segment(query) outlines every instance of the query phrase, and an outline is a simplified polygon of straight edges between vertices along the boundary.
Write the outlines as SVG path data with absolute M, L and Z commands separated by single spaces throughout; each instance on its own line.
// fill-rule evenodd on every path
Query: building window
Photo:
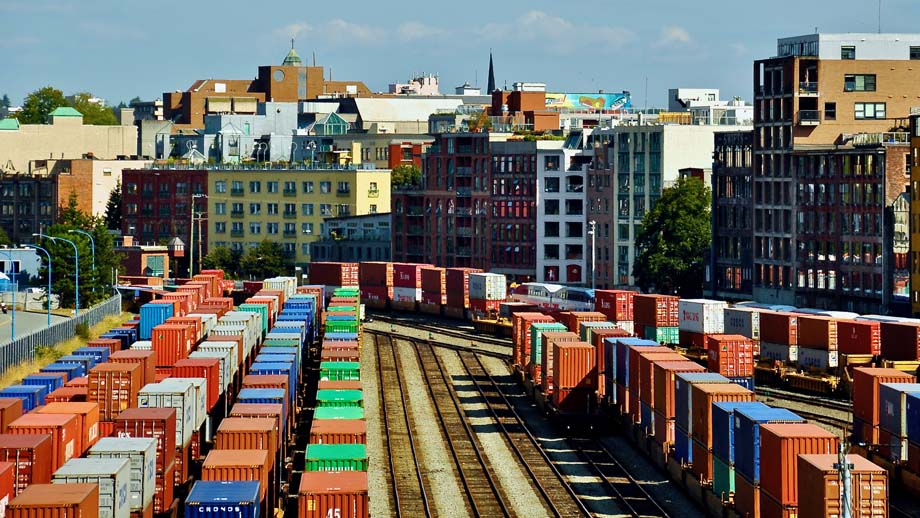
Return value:
M 240 194 L 240 196 L 243 192 L 243 182 L 241 181 L 233 181 L 231 187 L 232 190 L 231 194 Z
M 216 222 L 215 225 L 215 232 L 218 233 L 226 233 L 226 223 L 224 222 Z
M 215 184 L 215 191 L 218 193 L 226 193 L 227 189 L 227 185 L 226 181 L 216 181 Z
M 295 223 L 285 223 L 284 226 L 284 233 L 287 235 L 293 234 L 296 232 L 295 227 Z
M 226 203 L 224 202 L 220 202 L 215 204 L 215 211 L 217 215 L 225 215 L 226 213 Z
M 261 204 L 259 203 L 250 203 L 249 206 L 249 211 L 250 215 L 260 215 L 261 213 Z
M 302 183 L 303 193 L 307 194 L 308 193 L 312 193 L 314 190 L 314 183 L 311 181 L 306 181 Z
M 546 200 L 545 204 L 544 213 L 546 215 L 559 215 L 560 205 L 559 200 Z
M 266 224 L 266 229 L 268 234 L 278 234 L 279 228 L 279 227 L 278 223 L 270 222 Z
M 275 181 L 268 181 L 267 184 L 267 192 L 270 193 L 278 193 L 279 189 L 279 182 Z
M 886 119 L 886 103 L 855 103 L 855 119 L 859 120 L 874 119 Z
M 252 222 L 249 224 L 250 228 L 249 230 L 251 234 L 260 234 L 261 232 L 261 223 L 259 222 Z
M 302 232 L 303 234 L 312 235 L 313 233 L 313 223 L 302 223 Z
M 559 171 L 560 167 L 560 156 L 544 156 L 544 169 L 547 171 Z
M 859 91 L 876 91 L 876 74 L 857 74 L 855 75 L 845 75 L 844 90 L 848 92 Z
M 369 207 L 369 213 L 372 214 L 376 214 L 378 210 L 377 205 L 375 204 L 370 204 Z
M 251 193 L 260 193 L 261 191 L 261 182 L 257 181 L 250 181 L 249 184 L 249 188 Z
M 825 120 L 836 120 L 836 102 L 826 102 L 824 105 L 824 114 Z
M 268 203 L 267 206 L 267 214 L 270 215 L 277 215 L 278 213 L 279 205 L 276 203 Z
M 337 193 L 342 194 L 348 194 L 350 191 L 349 183 L 347 181 L 343 182 L 338 182 L 337 187 Z
M 841 46 L 841 60 L 856 60 L 856 46 Z
M 320 192 L 326 194 L 330 193 L 331 191 L 331 182 L 327 181 L 322 181 L 324 182 L 320 182 Z
M 544 222 L 544 235 L 547 237 L 559 237 L 559 222 Z
M 920 46 L 911 46 L 909 50 L 909 59 L 914 60 L 920 60 Z
M 305 216 L 312 216 L 314 213 L 314 204 L 310 203 L 306 203 L 302 204 L 302 214 Z
M 320 204 L 320 212 L 321 216 L 332 216 L 332 205 L 330 204 Z
M 558 193 L 560 188 L 560 178 L 544 178 L 544 192 L 551 193 Z

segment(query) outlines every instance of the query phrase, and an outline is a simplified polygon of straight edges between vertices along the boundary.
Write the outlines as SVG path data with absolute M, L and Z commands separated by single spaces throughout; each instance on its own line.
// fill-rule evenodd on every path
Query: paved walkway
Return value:
M 15 314 L 15 329 L 17 337 L 24 336 L 47 327 L 47 313 L 43 312 L 39 313 L 35 312 L 18 310 Z M 5 343 L 11 340 L 12 324 L 13 312 L 9 309 L 6 314 L 0 313 L 0 343 Z M 59 316 L 52 313 L 51 318 L 52 325 L 67 320 L 67 317 Z

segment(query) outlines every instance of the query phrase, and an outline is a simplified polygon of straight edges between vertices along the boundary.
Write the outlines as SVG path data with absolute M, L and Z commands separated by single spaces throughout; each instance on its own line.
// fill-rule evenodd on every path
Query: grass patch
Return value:
M 30 374 L 36 373 L 43 367 L 55 362 L 58 358 L 70 354 L 75 350 L 86 345 L 88 341 L 97 338 L 104 333 L 115 327 L 119 327 L 133 316 L 129 313 L 123 313 L 116 316 L 109 316 L 99 323 L 91 327 L 83 326 L 84 335 L 74 337 L 58 344 L 40 347 L 36 348 L 33 360 L 20 363 L 7 370 L 0 378 L 0 388 L 4 388 L 17 383 L 24 377 Z M 82 331 L 78 329 L 78 336 Z

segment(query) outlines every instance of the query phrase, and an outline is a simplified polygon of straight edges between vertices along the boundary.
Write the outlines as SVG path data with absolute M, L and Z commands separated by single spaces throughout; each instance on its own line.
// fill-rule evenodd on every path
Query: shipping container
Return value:
M 77 446 L 76 445 L 77 456 L 80 456 L 100 439 L 99 423 L 100 417 L 98 404 L 89 402 L 74 402 L 72 403 L 50 403 L 35 410 L 35 413 L 46 414 L 55 414 L 76 415 L 78 422 L 78 428 L 81 432 L 78 437 Z
M 754 348 L 752 340 L 741 335 L 716 334 L 707 336 L 708 369 L 728 377 L 750 377 L 754 375 Z
M 368 463 L 366 448 L 365 444 L 308 444 L 305 455 L 305 471 L 367 471 Z
M 415 288 L 422 289 L 422 268 L 432 268 L 432 265 L 426 264 L 404 263 L 394 263 L 393 268 L 393 287 Z
M 663 361 L 654 363 L 654 394 L 653 409 L 668 419 L 673 419 L 676 415 L 675 383 L 679 373 L 692 372 L 704 372 L 705 368 L 695 362 L 689 361 Z
M 888 432 L 891 436 L 891 448 L 905 455 L 893 456 L 901 460 L 906 460 L 908 429 L 908 417 L 907 398 L 908 394 L 920 396 L 920 384 L 914 383 L 882 383 L 879 387 L 879 425 L 880 429 Z
M 312 262 L 309 266 L 309 272 L 308 277 L 311 284 L 331 286 L 355 286 L 359 285 L 359 263 Z
M 695 333 L 706 334 L 724 334 L 724 310 L 728 307 L 728 302 L 704 299 L 680 299 L 679 304 L 679 330 Z
M 690 432 L 693 439 L 701 443 L 708 449 L 712 449 L 713 439 L 712 413 L 714 404 L 722 402 L 754 402 L 754 393 L 736 384 L 701 384 L 693 384 L 691 391 L 692 396 L 692 426 Z
M 98 503 L 99 511 L 99 518 L 130 518 L 131 511 L 130 500 L 131 475 L 130 470 L 130 462 L 126 459 L 77 458 L 72 459 L 56 470 L 52 478 L 52 484 L 94 484 L 98 486 L 99 498 Z
M 798 345 L 802 348 L 819 349 L 831 351 L 838 351 L 838 319 L 814 315 L 801 315 L 798 319 Z
M 352 518 L 367 518 L 369 514 L 368 489 L 367 473 L 362 471 L 343 471 L 341 472 L 305 472 L 301 480 L 298 492 L 298 518 L 327 518 L 331 517 Z
M 45 403 L 44 399 L 47 393 L 47 389 L 43 386 L 16 385 L 12 385 L 0 390 L 0 397 L 7 398 L 19 398 L 22 402 L 22 408 L 24 413 L 29 412 L 35 408 Z
M 837 350 L 818 349 L 813 349 L 800 346 L 797 349 L 796 364 L 803 370 L 815 370 L 826 371 L 830 369 L 836 369 L 839 364 L 839 356 Z
M 224 349 L 220 350 L 211 348 L 213 349 L 202 349 L 191 352 L 188 359 L 217 359 L 219 366 L 219 376 L 214 385 L 218 387 L 220 392 L 224 393 L 232 384 L 237 371 L 235 351 L 231 349 Z
M 148 351 L 136 350 L 124 350 L 113 353 L 109 358 L 109 363 L 126 363 L 131 364 L 135 363 L 141 365 L 142 379 L 142 384 L 153 383 L 155 378 L 155 370 L 157 362 L 156 353 L 152 350 Z
M 340 381 L 351 380 L 360 380 L 360 363 L 356 362 L 322 362 L 320 365 L 320 380 L 336 380 Z
M 79 377 L 84 377 L 89 370 L 97 364 L 96 357 L 75 355 L 71 354 L 62 356 L 54 363 L 40 369 L 40 372 L 51 373 L 59 373 L 64 374 L 70 380 Z
M 729 379 L 716 373 L 702 372 L 684 372 L 682 373 L 675 373 L 675 381 L 674 386 L 675 402 L 674 406 L 675 410 L 676 427 L 684 431 L 688 436 L 692 431 L 693 422 L 692 417 L 693 402 L 692 391 L 693 385 L 702 383 L 709 384 L 731 384 Z
M 50 483 L 55 461 L 51 434 L 42 433 L 20 435 L 16 434 L 0 434 L 0 462 L 9 462 L 14 464 L 15 491 L 17 495 L 30 485 Z
M 813 424 L 761 424 L 760 429 L 761 446 L 760 451 L 761 459 L 768 458 L 771 462 L 761 462 L 760 481 L 761 491 L 777 500 L 781 505 L 798 506 L 798 481 L 797 472 L 798 464 L 797 457 L 802 454 L 837 454 L 839 446 L 839 437 Z
M 223 419 L 218 427 L 214 442 L 214 449 L 231 450 L 265 450 L 270 452 L 269 469 L 273 468 L 275 456 L 281 447 L 279 433 L 276 420 L 268 417 L 255 418 L 232 417 Z
M 60 373 L 38 373 L 28 375 L 23 378 L 20 383 L 26 385 L 43 386 L 46 390 L 46 394 L 51 392 L 63 386 L 66 374 Z
M 671 345 L 676 345 L 680 343 L 680 332 L 678 327 L 674 326 L 642 326 L 641 331 L 641 336 L 646 339 L 653 341 L 658 344 Z
M 70 414 L 48 414 L 28 413 L 11 423 L 8 428 L 8 433 L 16 435 L 50 434 L 52 439 L 52 469 L 56 470 L 70 459 L 78 455 L 77 446 L 79 444 L 81 431 L 79 427 L 79 421 L 76 415 Z
M 359 419 L 313 419 L 311 427 L 309 441 L 310 444 L 366 444 L 367 435 L 366 428 L 366 421 Z
M 144 386 L 138 395 L 138 408 L 169 408 L 175 410 L 175 448 L 180 449 L 189 445 L 193 431 L 198 428 L 196 424 L 197 403 L 194 385 L 190 383 L 178 384 L 155 383 Z
M 100 410 L 100 421 L 111 421 L 121 412 L 128 408 L 138 406 L 138 392 L 143 384 L 143 372 L 140 364 L 127 364 L 106 363 L 98 365 L 91 370 L 88 377 L 88 401 L 98 403 Z
M 87 458 L 102 459 L 124 459 L 128 461 L 130 468 L 130 481 L 129 504 L 131 511 L 141 513 L 152 505 L 155 488 L 156 468 L 156 449 L 157 441 L 152 438 L 119 438 L 108 437 L 100 439 L 87 453 Z
M 194 430 L 200 429 L 205 423 L 208 417 L 207 412 L 207 379 L 198 377 L 192 378 L 169 377 L 161 381 L 158 385 L 165 387 L 177 387 L 183 390 L 187 385 L 191 384 L 193 388 L 194 413 Z
M 268 418 L 275 420 L 275 425 L 278 431 L 279 437 L 288 437 L 287 430 L 283 427 L 284 419 L 284 407 L 280 404 L 237 403 L 233 406 L 228 414 L 228 417 L 251 418 L 255 419 Z M 281 440 L 282 448 L 287 440 Z
M 760 315 L 764 310 L 753 308 L 734 306 L 736 307 L 725 308 L 724 313 L 724 330 L 725 334 L 738 334 L 759 342 L 761 338 L 760 333 Z
M 193 347 L 192 330 L 189 326 L 182 324 L 162 324 L 153 328 L 151 338 L 152 350 L 156 352 L 158 364 L 164 366 L 171 366 L 177 361 L 186 357 Z
M 791 345 L 779 343 L 774 343 L 765 341 L 761 341 L 760 348 L 760 360 L 766 360 L 777 361 L 785 363 L 796 363 L 798 360 L 798 355 L 799 347 L 796 345 Z
M 638 355 L 638 368 L 632 372 L 637 375 L 630 380 L 636 379 L 639 399 L 648 405 L 650 411 L 653 409 L 655 400 L 655 363 L 660 362 L 681 362 L 686 361 L 686 357 L 670 350 L 643 353 Z
M 881 324 L 876 321 L 839 320 L 837 324 L 838 350 L 841 354 L 863 354 L 876 356 L 881 354 Z
M 8 504 L 7 513 L 9 518 L 100 518 L 99 505 L 99 488 L 97 484 L 68 484 L 64 485 L 50 484 L 33 484 L 27 488 Z
M 323 420 L 363 420 L 365 416 L 363 408 L 349 407 L 344 408 L 319 408 L 315 409 L 313 417 L 314 421 Z
M 233 415 L 233 411 L 242 404 L 269 405 L 282 405 L 282 410 L 280 424 L 280 428 L 288 435 L 292 434 L 293 427 L 291 423 L 294 420 L 289 418 L 291 402 L 288 399 L 287 392 L 282 389 L 244 389 L 239 392 L 237 402 L 231 410 L 231 415 Z M 266 410 L 262 407 L 265 412 L 271 411 Z
M 266 450 L 245 449 L 241 450 L 224 450 L 216 449 L 209 452 L 202 465 L 201 478 L 205 481 L 254 481 L 259 482 L 260 490 L 260 500 L 266 500 L 270 466 L 272 455 Z
M 469 299 L 475 299 L 489 301 L 501 301 L 506 299 L 507 295 L 507 285 L 506 278 L 503 274 L 489 273 L 469 273 Z
M 854 418 L 858 418 L 872 426 L 877 426 L 880 422 L 880 410 L 879 388 L 882 383 L 912 383 L 916 382 L 916 377 L 894 369 L 860 368 L 853 368 L 853 384 L 852 397 Z
M 634 316 L 633 307 L 633 299 L 635 292 L 623 290 L 595 290 L 595 311 L 605 314 L 607 318 L 614 322 L 627 321 L 633 321 Z
M 0 434 L 5 434 L 9 423 L 20 417 L 23 413 L 23 400 L 20 398 L 14 398 L 4 397 L 0 399 Z
M 735 458 L 734 415 L 735 410 L 761 411 L 771 408 L 763 403 L 754 401 L 746 402 L 720 402 L 712 405 L 712 447 L 713 455 L 728 465 L 733 467 Z
M 798 480 L 798 495 L 809 495 L 798 500 L 798 515 L 804 517 L 830 518 L 844 515 L 841 499 L 842 492 L 839 471 L 836 467 L 839 461 L 838 455 L 800 455 L 797 462 Z M 887 471 L 859 455 L 847 455 L 844 461 L 850 464 L 850 482 L 851 486 L 849 506 L 852 517 L 887 517 L 889 510 L 888 495 L 888 475 Z
M 530 364 L 542 366 L 543 344 L 543 335 L 548 332 L 553 333 L 552 338 L 557 337 L 556 333 L 563 333 L 567 331 L 563 324 L 556 322 L 534 322 L 529 327 L 528 336 L 524 337 L 522 342 L 521 355 L 523 358 L 522 365 Z
M 763 346 L 765 342 L 776 344 L 791 345 L 798 345 L 798 319 L 801 315 L 793 313 L 781 312 L 763 312 L 760 316 L 760 325 L 761 353 L 763 356 Z
M 189 518 L 259 518 L 263 515 L 260 509 L 260 481 L 196 481 L 192 487 L 185 501 L 185 510 L 184 517 Z
M 113 436 L 119 438 L 151 438 L 156 440 L 156 459 L 158 472 L 165 472 L 174 462 L 177 450 L 177 410 L 173 408 L 131 408 L 121 413 L 115 420 Z
M 394 284 L 394 263 L 390 262 L 361 262 L 359 265 L 359 284 L 363 287 L 367 286 L 380 287 L 392 287 Z
M 761 435 L 760 425 L 771 423 L 804 423 L 804 420 L 789 410 L 781 408 L 752 407 L 737 408 L 733 413 L 733 418 L 734 461 L 737 472 L 753 483 L 758 483 L 760 479 Z
M 363 399 L 363 392 L 360 390 L 316 390 L 316 407 L 358 407 L 363 408 L 364 404 Z
M 646 294 L 640 294 L 636 293 L 633 298 L 634 314 L 634 320 L 637 326 L 670 327 L 678 327 L 680 322 L 679 301 L 678 297 L 668 295 Z
M 913 323 L 891 322 L 880 322 L 881 354 L 886 360 L 897 361 L 917 361 L 920 357 L 917 352 L 920 351 L 920 325 Z
M 173 377 L 178 378 L 203 378 L 207 380 L 206 387 L 206 409 L 208 413 L 214 408 L 223 392 L 222 379 L 220 375 L 220 360 L 213 358 L 200 358 L 196 359 L 186 358 L 175 363 L 173 367 Z

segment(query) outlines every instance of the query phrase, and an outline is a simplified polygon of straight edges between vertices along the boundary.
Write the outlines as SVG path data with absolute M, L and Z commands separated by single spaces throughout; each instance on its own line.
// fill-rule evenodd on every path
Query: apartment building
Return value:
M 753 131 L 748 131 L 715 133 L 712 169 L 712 250 L 706 276 L 712 296 L 728 299 L 749 299 L 752 291 L 753 253 L 753 211 L 754 207 L 752 158 L 753 154 Z
M 796 288 L 810 289 L 808 268 L 797 268 L 796 262 L 811 239 L 800 239 L 799 190 L 809 183 L 802 180 L 806 167 L 830 167 L 828 160 L 837 164 L 837 158 L 818 158 L 805 152 L 843 143 L 849 135 L 861 134 L 880 135 L 905 126 L 920 75 L 920 35 L 916 34 L 815 34 L 777 39 L 777 56 L 754 61 L 754 120 L 753 173 L 754 187 L 752 296 L 758 301 L 793 305 L 814 300 L 808 296 L 797 303 Z M 896 189 L 879 190 L 889 176 L 881 164 L 897 163 L 897 155 L 891 159 L 854 152 L 848 164 L 840 163 L 840 175 L 869 174 L 873 196 L 881 192 L 895 196 Z M 883 296 L 878 272 L 860 272 L 858 277 L 848 276 L 848 290 Z M 875 258 L 874 241 L 855 239 L 848 245 L 852 256 L 854 243 L 869 244 L 870 256 Z M 842 202 L 839 186 L 834 203 Z M 874 232 L 883 231 L 873 222 Z M 860 195 L 869 192 L 862 186 Z M 819 280 L 815 271 L 815 286 Z
M 391 214 L 387 212 L 357 216 L 334 217 L 325 219 L 325 233 L 319 241 L 314 242 L 311 248 L 311 260 L 316 261 L 349 262 L 372 261 L 391 261 L 391 249 Z
M 256 247 L 263 239 L 281 243 L 285 251 L 298 267 L 305 265 L 312 260 L 311 246 L 326 234 L 326 218 L 374 214 L 388 211 L 390 206 L 390 171 L 382 169 L 360 169 L 352 166 L 332 167 L 270 169 L 262 168 L 255 169 L 229 168 L 225 166 L 208 169 L 207 238 L 209 247 L 223 246 L 238 250 Z
M 909 135 L 910 149 L 909 167 L 910 175 L 909 202 L 909 255 L 908 268 L 910 273 L 909 296 L 911 311 L 914 315 L 920 314 L 920 109 L 913 109 L 910 118 L 910 131 Z

